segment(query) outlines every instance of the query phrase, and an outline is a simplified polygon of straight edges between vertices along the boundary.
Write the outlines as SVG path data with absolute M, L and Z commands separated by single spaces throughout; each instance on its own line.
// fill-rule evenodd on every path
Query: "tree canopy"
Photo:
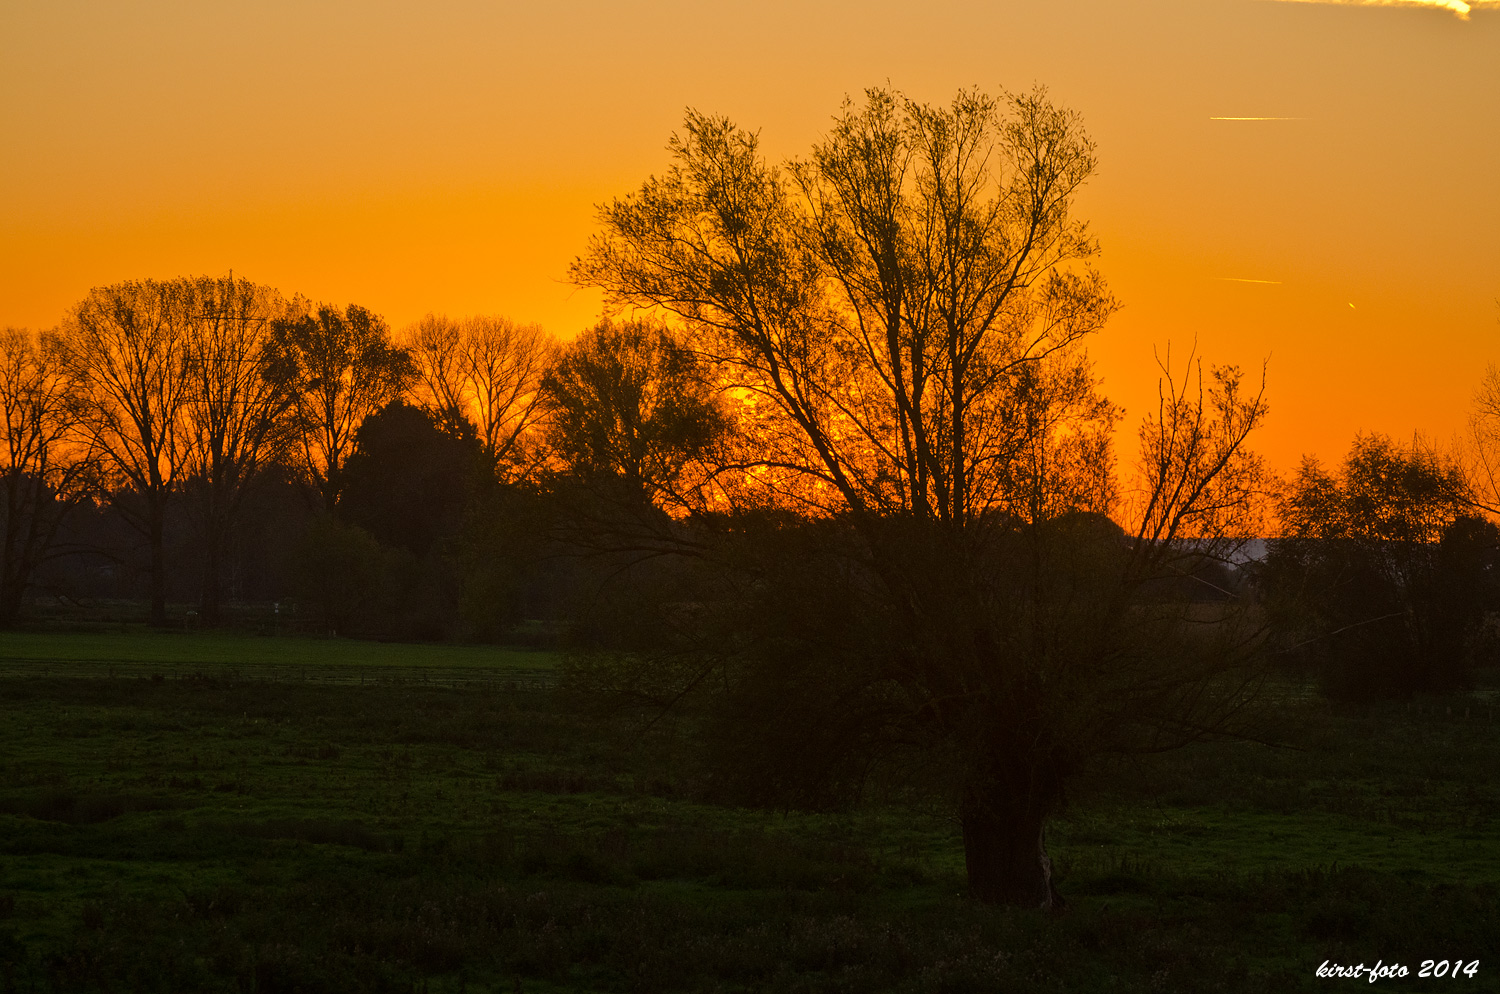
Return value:
M 342 486 L 343 465 L 353 449 L 355 433 L 365 418 L 401 394 L 414 374 L 409 353 L 391 343 L 388 326 L 379 316 L 354 304 L 342 311 L 324 304 L 313 312 L 279 321 L 273 326 L 269 377 L 289 392 L 296 424 L 300 466 L 326 511 L 336 508 Z
M 666 327 L 648 322 L 603 322 L 588 330 L 561 350 L 543 381 L 541 407 L 545 439 L 555 458 L 580 482 L 608 491 L 613 499 L 644 506 L 655 504 L 688 511 L 702 505 L 693 488 L 703 483 L 689 468 L 700 464 L 728 430 L 716 388 L 694 354 Z
M 345 520 L 362 527 L 382 542 L 421 557 L 458 532 L 469 503 L 483 486 L 485 471 L 482 448 L 473 425 L 463 420 L 457 426 L 438 422 L 429 412 L 396 400 L 364 419 L 356 433 L 354 450 L 346 462 L 340 513 Z
M 1019 509 L 1038 500 L 1037 483 L 1067 489 L 1045 499 L 1080 506 L 1101 495 L 1098 479 L 1067 479 L 1061 463 L 1091 474 L 1115 409 L 1097 397 L 1079 342 L 1101 327 L 1116 305 L 1087 263 L 1097 246 L 1070 213 L 1070 199 L 1094 168 L 1094 149 L 1071 113 L 1053 107 L 1040 91 L 1003 102 L 979 93 L 961 92 L 949 108 L 935 108 L 872 89 L 863 108 L 849 102 L 809 159 L 778 168 L 761 158 L 757 136 L 722 119 L 691 113 L 670 146 L 675 165 L 663 176 L 600 209 L 605 229 L 572 268 L 576 281 L 603 288 L 611 300 L 673 313 L 693 329 L 692 347 L 717 367 L 726 388 L 751 399 L 744 416 L 757 450 L 751 461 L 781 471 L 752 477 L 821 510 L 908 514 L 964 527 L 998 506 Z M 1027 480 L 1020 452 L 1048 433 L 1048 471 Z

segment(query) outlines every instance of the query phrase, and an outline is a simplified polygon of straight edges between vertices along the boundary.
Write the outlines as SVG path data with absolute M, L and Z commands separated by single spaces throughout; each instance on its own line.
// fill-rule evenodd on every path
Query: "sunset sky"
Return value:
M 772 156 L 805 153 L 846 95 L 885 81 L 919 100 L 946 102 L 960 86 L 1024 89 L 1037 82 L 1080 114 L 1100 147 L 1101 168 L 1078 205 L 1105 247 L 1099 264 L 1126 307 L 1092 346 L 1109 395 L 1125 405 L 1132 425 L 1155 399 L 1155 346 L 1257 368 L 1268 357 L 1272 419 L 1258 446 L 1284 471 L 1306 452 L 1337 460 L 1358 429 L 1449 438 L 1462 424 L 1484 367 L 1500 354 L 1500 3 L 1444 1 L 1367 3 L 1278 0 L 994 0 L 990 2 L 555 2 L 544 4 L 447 0 L 230 4 L 5 0 L 0 12 L 0 325 L 48 327 L 93 286 L 131 278 L 234 273 L 321 301 L 365 304 L 399 327 L 427 313 L 501 313 L 570 336 L 598 315 L 600 297 L 566 284 L 566 268 L 595 227 L 592 207 L 666 168 L 665 142 L 690 106 L 760 130 Z

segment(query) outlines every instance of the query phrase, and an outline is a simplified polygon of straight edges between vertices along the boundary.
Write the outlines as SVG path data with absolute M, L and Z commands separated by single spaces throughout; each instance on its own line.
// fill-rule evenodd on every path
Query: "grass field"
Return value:
M 1284 991 L 1367 988 L 1366 981 L 1316 979 L 1319 963 L 1404 963 L 1414 976 L 1377 984 L 1396 990 L 1500 990 L 1500 724 L 1483 695 L 1347 711 L 1305 697 L 1284 705 L 1284 735 L 1296 750 L 1227 742 L 1104 771 L 1084 785 L 1050 838 L 1068 908 L 1057 915 L 981 907 L 965 899 L 958 829 L 941 811 L 887 806 L 837 816 L 774 813 L 717 807 L 699 799 L 679 742 L 574 711 L 553 687 L 553 657 L 533 652 L 215 634 L 0 634 L 0 991 Z M 1425 959 L 1481 961 L 1474 977 L 1416 980 Z
M 423 681 L 506 680 L 550 677 L 555 659 L 550 654 L 490 646 L 386 643 L 285 636 L 277 637 L 223 633 L 161 633 L 142 631 L 107 634 L 0 632 L 0 660 L 4 660 L 4 675 L 101 675 L 124 677 L 159 674 L 168 677 L 252 678 L 273 680 L 310 679 L 320 682 L 350 682 L 403 679 Z

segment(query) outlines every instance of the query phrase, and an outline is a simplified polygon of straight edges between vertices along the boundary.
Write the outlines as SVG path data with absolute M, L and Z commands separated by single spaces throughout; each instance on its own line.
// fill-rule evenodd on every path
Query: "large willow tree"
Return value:
M 968 91 L 939 108 L 876 89 L 844 108 L 810 157 L 778 167 L 761 156 L 756 134 L 693 112 L 671 142 L 672 168 L 600 210 L 603 228 L 572 268 L 577 283 L 602 288 L 612 306 L 645 308 L 676 320 L 741 414 L 742 460 L 719 471 L 725 497 L 786 503 L 848 527 L 847 565 L 829 574 L 848 589 L 847 602 L 803 632 L 807 658 L 842 654 L 839 699 L 861 698 L 849 729 L 794 753 L 807 766 L 882 742 L 919 746 L 948 765 L 963 828 L 971 891 L 982 900 L 1048 906 L 1055 900 L 1042 832 L 1072 774 L 1101 750 L 1165 748 L 1217 731 L 1244 698 L 1245 680 L 1229 679 L 1244 641 L 1224 622 L 1191 639 L 1176 638 L 1185 618 L 1162 585 L 1242 537 L 1258 465 L 1242 444 L 1265 410 L 1259 396 L 1245 398 L 1231 369 L 1195 392 L 1169 378 L 1160 409 L 1141 432 L 1145 483 L 1130 505 L 1131 533 L 1123 534 L 1105 516 L 1126 511 L 1117 498 L 1108 438 L 1120 412 L 1100 395 L 1083 346 L 1117 307 L 1091 262 L 1098 247 L 1071 205 L 1097 161 L 1075 114 L 1052 105 L 1042 91 L 999 99 Z M 788 674 L 783 692 L 764 694 L 766 720 L 811 733 L 830 726 L 825 690 Z M 794 623 L 740 644 L 796 654 Z

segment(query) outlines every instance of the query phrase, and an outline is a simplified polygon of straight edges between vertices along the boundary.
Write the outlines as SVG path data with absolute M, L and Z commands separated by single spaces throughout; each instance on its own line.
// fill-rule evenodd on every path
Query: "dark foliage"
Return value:
M 1312 462 L 1304 465 L 1282 514 L 1289 534 L 1271 543 L 1261 578 L 1270 609 L 1288 653 L 1317 669 L 1327 694 L 1344 699 L 1372 699 L 1453 690 L 1468 686 L 1474 666 L 1487 662 L 1494 650 L 1485 617 L 1500 604 L 1500 532 L 1493 523 L 1467 515 L 1463 481 L 1456 471 L 1417 449 L 1401 450 L 1383 437 L 1360 437 L 1338 474 L 1328 474 Z
M 331 634 L 368 635 L 383 631 L 397 606 L 398 572 L 405 564 L 398 552 L 384 547 L 365 530 L 325 514 L 311 520 L 294 555 L 290 579 L 293 593 L 320 612 Z
M 423 409 L 396 400 L 363 420 L 355 436 L 355 449 L 346 464 L 339 513 L 343 519 L 366 530 L 383 544 L 402 549 L 421 559 L 458 534 L 475 495 L 494 479 L 486 470 L 483 452 L 474 425 L 461 418 L 440 421 Z
M 707 368 L 689 351 L 681 337 L 664 326 L 640 322 L 615 323 L 604 320 L 564 348 L 542 383 L 541 411 L 547 445 L 565 469 L 567 480 L 558 493 L 579 509 L 615 520 L 660 508 L 679 509 L 694 504 L 689 495 L 702 481 L 695 466 L 721 439 L 728 427 Z

